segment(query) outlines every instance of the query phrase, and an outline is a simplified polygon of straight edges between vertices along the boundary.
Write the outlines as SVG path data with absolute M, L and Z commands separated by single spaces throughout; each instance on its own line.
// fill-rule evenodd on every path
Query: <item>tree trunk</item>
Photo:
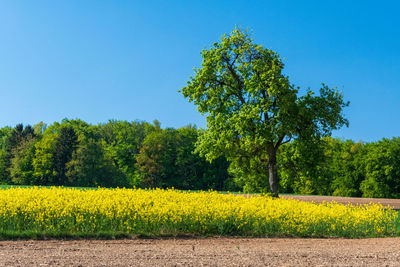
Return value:
M 278 197 L 278 178 L 276 164 L 276 150 L 273 145 L 269 145 L 268 150 L 268 157 L 269 155 L 268 161 L 269 179 L 269 183 L 271 191 L 274 197 Z

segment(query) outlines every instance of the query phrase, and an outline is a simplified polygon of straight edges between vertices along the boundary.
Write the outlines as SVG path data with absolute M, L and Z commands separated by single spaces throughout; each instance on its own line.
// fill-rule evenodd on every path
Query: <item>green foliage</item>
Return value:
M 10 179 L 8 171 L 7 172 L 8 155 L 7 151 L 4 149 L 0 149 L 0 184 L 8 184 L 11 182 Z
M 350 140 L 342 141 L 331 139 L 331 143 L 333 143 L 336 148 L 335 150 L 327 148 L 327 151 L 331 151 L 328 161 L 331 161 L 331 168 L 330 172 L 332 179 L 332 194 L 338 196 L 361 197 L 360 185 L 364 178 L 363 162 L 365 150 L 364 144 L 360 142 L 356 143 Z
M 23 124 L 18 124 L 12 131 L 10 137 L 9 135 L 7 147 L 8 151 L 12 151 L 13 149 L 17 148 L 19 144 L 25 140 L 36 137 L 33 128 L 29 125 L 25 127 L 24 128 Z
M 179 144 L 176 151 L 177 155 L 175 163 L 176 173 L 176 177 L 180 177 L 175 181 L 174 188 L 191 189 L 200 189 L 229 190 L 233 190 L 237 189 L 227 171 L 229 163 L 224 157 L 220 157 L 211 163 L 207 161 L 197 153 L 194 153 L 195 147 L 195 142 L 198 140 L 199 132 L 194 126 L 191 125 L 184 127 L 177 130 L 177 133 Z
M 8 145 L 8 141 L 10 137 L 12 132 L 12 128 L 8 127 L 5 127 L 0 129 L 0 184 L 4 183 L 6 184 L 11 182 L 10 179 L 8 170 L 10 159 L 9 150 L 7 150 Z
M 38 123 L 33 126 L 33 130 L 35 135 L 40 137 L 41 136 L 42 136 L 47 127 L 47 123 L 46 125 L 44 122 L 40 122 Z
M 143 145 L 137 158 L 137 166 L 141 174 L 142 179 L 141 180 L 142 185 L 146 187 L 158 187 L 165 188 L 172 182 L 167 179 L 176 179 L 175 174 L 175 164 L 177 152 L 176 150 L 178 145 L 177 132 L 172 129 L 160 130 L 148 134 L 143 143 Z
M 0 184 L 29 185 L 55 185 L 59 173 L 55 167 L 57 147 L 65 151 L 71 151 L 71 156 L 60 169 L 65 171 L 64 185 L 72 186 L 141 187 L 172 187 L 188 190 L 211 189 L 225 191 L 268 192 L 268 175 L 261 157 L 242 157 L 230 163 L 224 156 L 209 162 L 194 151 L 199 136 L 203 136 L 206 130 L 199 130 L 191 125 L 177 129 L 162 129 L 158 123 L 114 121 L 94 126 L 79 120 L 65 120 L 60 123 L 56 122 L 46 127 L 42 124 L 38 124 L 33 127 L 19 125 L 13 128 L 7 127 L 0 129 Z M 280 191 L 288 193 L 375 197 L 400 197 L 400 138 L 384 139 L 378 142 L 366 143 L 324 137 L 326 138 L 305 140 L 297 139 L 280 146 L 277 158 Z M 59 135 L 65 130 L 63 143 Z M 77 136 L 76 142 L 68 142 L 74 140 L 73 133 Z M 62 149 L 61 144 L 67 146 Z
M 371 143 L 354 142 L 350 140 L 344 140 L 329 138 L 325 138 L 320 141 L 318 146 L 309 147 L 308 153 L 297 146 L 296 142 L 285 145 L 281 150 L 280 161 L 283 167 L 280 173 L 282 178 L 281 183 L 281 188 L 286 192 L 291 192 L 303 194 L 317 194 L 358 197 L 400 198 L 400 138 L 386 139 Z M 310 152 L 314 153 L 318 152 L 319 157 L 314 157 L 310 156 Z
M 396 198 L 400 198 L 400 138 L 387 139 L 385 138 L 378 142 L 369 144 L 365 147 L 367 151 L 364 159 L 365 173 L 365 179 L 361 184 L 360 188 L 363 194 L 363 197 L 375 197 Z
M 100 141 L 93 138 L 89 138 L 83 135 L 80 135 L 78 140 L 79 144 L 77 148 L 73 153 L 72 158 L 66 165 L 66 176 L 70 185 L 81 186 L 85 187 L 92 186 L 112 187 L 121 186 L 128 186 L 128 184 L 123 182 L 122 175 L 118 169 L 113 164 L 112 159 L 108 157 L 102 146 Z
M 131 186 L 140 186 L 140 180 L 137 175 L 136 158 L 146 136 L 156 129 L 159 129 L 159 122 L 155 121 L 153 126 L 146 122 L 134 122 L 118 121 L 110 120 L 107 124 L 99 125 L 97 129 L 101 137 L 102 146 L 106 153 L 107 157 L 111 159 L 114 165 L 124 176 L 124 180 Z
M 32 178 L 34 170 L 33 165 L 33 159 L 35 155 L 35 144 L 36 140 L 34 138 L 30 138 L 21 142 L 18 147 L 13 150 L 13 157 L 11 161 L 10 172 L 10 177 L 13 184 L 23 184 L 28 185 L 33 183 Z
M 278 193 L 277 161 L 276 156 L 280 146 L 296 137 L 305 143 L 321 137 L 330 135 L 331 131 L 349 123 L 342 115 L 342 109 L 349 104 L 343 100 L 342 94 L 335 90 L 323 85 L 318 96 L 310 91 L 304 96 L 298 97 L 298 89 L 290 83 L 288 77 L 283 74 L 284 64 L 277 53 L 254 43 L 248 32 L 236 29 L 229 35 L 224 35 L 219 43 L 214 43 L 210 49 L 203 50 L 201 54 L 203 58 L 201 68 L 195 69 L 195 74 L 181 91 L 184 96 L 198 106 L 198 111 L 207 117 L 207 128 L 199 138 L 196 150 L 210 161 L 223 155 L 232 163 L 233 174 L 240 174 L 240 179 L 244 179 L 257 187 L 263 185 L 253 180 L 254 178 L 260 180 L 260 174 L 268 174 L 270 188 L 274 195 Z
M 78 137 L 74 129 L 71 125 L 63 125 L 60 129 L 58 137 L 55 143 L 55 149 L 53 153 L 53 165 L 55 176 L 54 174 L 54 179 L 52 182 L 56 185 L 67 185 L 66 168 L 66 164 L 71 160 L 73 152 L 75 151 L 78 141 Z
M 152 186 L 171 187 L 182 189 L 208 189 L 225 190 L 238 189 L 227 172 L 228 162 L 222 157 L 211 163 L 193 152 L 199 132 L 195 127 L 190 125 L 176 130 L 172 128 L 161 129 L 160 124 L 157 120 L 152 124 L 145 122 L 110 121 L 105 124 L 94 126 L 78 119 L 73 120 L 63 119 L 60 123 L 56 122 L 48 126 L 41 122 L 32 127 L 28 126 L 18 125 L 14 128 L 7 127 L 0 129 L 0 184 L 47 185 L 123 187 L 148 187 Z
M 138 169 L 137 175 L 142 187 L 163 187 L 161 188 L 173 187 L 183 189 L 212 189 L 221 190 L 229 188 L 236 188 L 230 183 L 230 178 L 227 172 L 227 161 L 222 158 L 218 159 L 215 163 L 208 163 L 205 159 L 194 153 L 194 145 L 198 136 L 198 131 L 194 126 L 189 126 L 181 128 L 177 130 L 169 128 L 164 130 L 160 129 L 152 132 L 146 136 L 137 159 L 136 165 Z
M 329 175 L 326 171 L 325 165 L 328 161 L 324 154 L 325 144 L 324 139 L 315 139 L 308 142 L 303 142 L 299 140 L 294 140 L 293 142 L 285 144 L 280 149 L 278 158 L 280 181 L 281 188 L 285 192 L 301 194 L 328 194 L 329 182 L 330 182 Z
M 243 192 L 247 193 L 258 192 L 264 193 L 269 192 L 268 175 L 265 164 L 261 159 L 256 157 L 250 158 L 243 157 L 235 161 L 233 160 L 229 166 L 229 171 L 234 177 L 234 181 L 242 188 Z
M 282 148 L 279 155 L 279 162 L 281 166 L 280 172 L 282 189 L 286 192 L 291 192 L 301 194 L 318 194 L 323 195 L 354 196 L 362 196 L 359 189 L 360 184 L 363 179 L 363 154 L 365 150 L 361 142 L 356 143 L 350 140 L 344 141 L 327 137 L 317 140 L 312 143 L 305 143 L 296 141 L 289 144 L 285 144 Z
M 36 136 L 33 129 L 30 125 L 24 127 L 23 124 L 19 124 L 13 129 L 7 127 L 2 129 L 0 136 L 2 153 L 0 153 L 0 181 L 3 183 L 14 183 L 26 180 L 26 176 L 31 176 L 33 171 L 32 166 L 32 152 L 30 148 L 34 142 Z
M 12 132 L 12 128 L 8 127 L 5 127 L 0 129 L 0 149 L 4 150 L 6 149 L 8 145 L 8 141 L 10 137 Z
M 52 130 L 53 127 L 49 127 L 44 133 L 42 139 L 38 141 L 35 145 L 35 156 L 33 160 L 34 173 L 32 178 L 33 182 L 32 184 L 39 185 L 47 185 L 54 184 L 53 182 L 55 179 L 55 175 L 53 159 L 54 159 L 53 155 L 54 155 L 56 149 L 55 145 L 58 137 L 58 133 Z

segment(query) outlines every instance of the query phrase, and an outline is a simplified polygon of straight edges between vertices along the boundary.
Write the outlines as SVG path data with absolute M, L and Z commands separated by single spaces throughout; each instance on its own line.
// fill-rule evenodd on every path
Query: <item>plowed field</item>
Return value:
M 316 203 L 329 202 L 334 201 L 338 203 L 345 204 L 351 203 L 352 204 L 363 204 L 376 203 L 380 203 L 384 206 L 387 207 L 389 206 L 395 209 L 400 209 L 400 199 L 367 198 L 346 197 L 342 197 L 320 196 L 310 196 L 290 195 L 280 195 L 280 197 L 285 198 L 290 198 L 305 201 L 311 202 L 312 201 Z
M 0 266 L 400 266 L 400 238 L 370 239 L 278 239 L 274 238 L 264 239 L 211 238 L 207 239 L 122 240 L 110 240 L 40 241 L 26 241 L 0 242 Z

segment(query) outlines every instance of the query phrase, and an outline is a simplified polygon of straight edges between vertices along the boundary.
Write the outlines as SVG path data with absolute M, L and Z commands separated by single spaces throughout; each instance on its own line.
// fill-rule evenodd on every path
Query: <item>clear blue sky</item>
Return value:
M 0 1 L 0 127 L 19 123 L 34 124 L 40 121 L 52 123 L 66 117 L 79 118 L 93 124 L 105 122 L 109 119 L 152 121 L 157 118 L 164 127 L 180 127 L 190 123 L 205 127 L 205 119 L 177 91 L 185 85 L 195 66 L 199 66 L 201 62 L 200 51 L 219 39 L 222 34 L 230 32 L 236 25 L 252 29 L 256 42 L 280 53 L 286 64 L 286 73 L 294 84 L 317 91 L 322 82 L 344 91 L 345 98 L 352 103 L 345 111 L 351 127 L 335 132 L 334 136 L 348 139 L 370 141 L 400 136 L 400 5 L 398 1 L 90 1 Z

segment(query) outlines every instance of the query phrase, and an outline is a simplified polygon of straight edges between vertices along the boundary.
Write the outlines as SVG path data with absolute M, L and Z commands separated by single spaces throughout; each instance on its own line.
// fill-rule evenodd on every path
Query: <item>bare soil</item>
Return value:
M 42 241 L 0 241 L 0 266 L 400 266 L 400 238 L 368 239 L 298 239 L 256 238 L 252 239 L 230 238 L 207 238 L 205 239 L 162 239 L 110 240 L 82 240 L 62 241 L 58 240 Z
M 400 266 L 400 238 L 348 239 L 337 238 L 333 239 L 266 238 L 195 238 L 193 239 L 151 239 L 97 240 L 53 240 L 37 241 L 33 240 L 5 241 L 0 241 L 0 266 Z M 400 209 L 400 200 L 304 196 L 291 196 L 287 195 L 280 197 L 297 199 L 305 201 L 313 201 L 317 203 L 333 201 L 340 203 L 366 204 L 372 202 L 380 202 L 382 205 Z
M 330 202 L 334 201 L 341 204 L 346 204 L 350 203 L 355 205 L 360 204 L 379 203 L 383 206 L 386 207 L 390 207 L 394 209 L 400 209 L 400 199 L 395 199 L 373 198 L 365 198 L 347 197 L 343 197 L 321 196 L 316 196 L 296 195 L 280 195 L 280 197 L 290 199 L 294 199 L 302 201 L 315 202 L 315 203 Z

